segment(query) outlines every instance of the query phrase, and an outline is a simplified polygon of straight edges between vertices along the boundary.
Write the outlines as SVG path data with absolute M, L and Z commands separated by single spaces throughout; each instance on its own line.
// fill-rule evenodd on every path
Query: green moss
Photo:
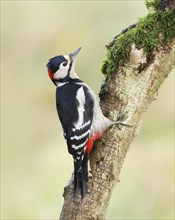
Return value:
M 174 3 L 173 1 L 175 0 L 146 0 L 146 6 L 149 11 L 154 11 L 152 12 L 160 11 L 164 11 L 169 8 L 174 7 Z
M 146 17 L 140 18 L 135 28 L 131 28 L 127 30 L 127 32 L 116 37 L 113 41 L 108 47 L 107 59 L 103 62 L 102 71 L 105 76 L 108 76 L 118 68 L 118 66 L 123 64 L 128 61 L 131 48 L 131 46 L 134 42 L 138 49 L 142 47 L 147 58 L 147 63 L 152 59 L 154 55 L 153 51 L 158 49 L 167 45 L 175 35 L 175 8 L 171 8 L 165 11 L 160 10 L 160 0 L 149 1 L 147 0 L 147 7 L 153 7 L 154 12 L 147 15 Z

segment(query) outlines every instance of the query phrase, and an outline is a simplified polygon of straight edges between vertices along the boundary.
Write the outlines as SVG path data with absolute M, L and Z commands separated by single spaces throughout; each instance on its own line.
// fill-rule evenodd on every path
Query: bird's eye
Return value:
M 66 66 L 67 65 L 67 61 L 65 61 L 64 63 L 63 61 L 63 66 Z

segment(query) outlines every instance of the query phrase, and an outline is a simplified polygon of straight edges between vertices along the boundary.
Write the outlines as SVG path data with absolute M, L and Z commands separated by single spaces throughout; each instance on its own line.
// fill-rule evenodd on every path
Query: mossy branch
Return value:
M 154 58 L 156 49 L 158 50 L 166 45 L 171 42 L 172 37 L 175 36 L 175 8 L 173 7 L 164 11 L 160 10 L 155 11 L 153 6 L 157 9 L 157 5 L 155 5 L 155 1 L 151 2 L 147 0 L 147 5 L 151 8 L 153 12 L 147 15 L 146 17 L 140 18 L 134 29 L 131 24 L 126 33 L 117 35 L 111 43 L 107 45 L 108 51 L 107 58 L 104 62 L 102 67 L 102 71 L 105 76 L 109 75 L 121 65 L 124 65 L 125 61 L 126 63 L 130 57 L 131 45 L 134 43 L 137 49 L 143 48 L 147 62 L 145 64 L 142 68 L 145 69 Z M 160 1 L 158 0 L 158 4 L 159 6 Z
M 115 38 L 108 48 L 108 53 L 107 58 L 103 65 L 103 73 L 107 76 L 105 81 L 102 86 L 100 93 L 100 103 L 104 114 L 111 119 L 115 121 L 120 112 L 125 113 L 126 117 L 125 122 L 134 126 L 130 128 L 124 126 L 120 131 L 114 126 L 108 130 L 102 139 L 96 143 L 90 156 L 90 161 L 92 174 L 92 178 L 88 182 L 89 192 L 82 200 L 81 196 L 73 197 L 73 184 L 72 177 L 64 191 L 64 205 L 60 216 L 60 220 L 78 220 L 87 219 L 91 220 L 104 219 L 112 192 L 115 186 L 119 181 L 119 177 L 122 166 L 131 142 L 138 133 L 145 113 L 149 106 L 157 95 L 158 90 L 165 79 L 175 66 L 175 8 L 165 6 L 162 10 L 156 10 L 143 19 L 140 19 L 135 27 L 130 28 L 119 36 Z M 150 8 L 152 6 L 149 0 Z

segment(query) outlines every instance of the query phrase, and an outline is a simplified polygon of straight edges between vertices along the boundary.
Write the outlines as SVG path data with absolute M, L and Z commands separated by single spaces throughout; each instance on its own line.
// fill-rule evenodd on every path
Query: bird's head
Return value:
M 58 83 L 62 81 L 68 77 L 74 78 L 78 78 L 74 70 L 74 64 L 75 58 L 81 49 L 81 47 L 76 50 L 68 55 L 62 55 L 56 56 L 50 59 L 49 60 L 47 64 L 48 72 L 50 78 L 56 86 Z

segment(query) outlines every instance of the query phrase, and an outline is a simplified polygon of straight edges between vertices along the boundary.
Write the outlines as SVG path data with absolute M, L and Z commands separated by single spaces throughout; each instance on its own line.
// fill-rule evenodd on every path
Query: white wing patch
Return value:
M 80 151 L 81 152 L 76 152 L 76 154 L 81 155 L 82 152 Z
M 80 140 L 85 137 L 90 133 L 90 130 L 87 131 L 81 135 L 77 136 L 78 135 L 75 135 L 69 139 L 73 140 L 75 139 L 76 140 Z
M 76 150 L 80 149 L 80 148 L 84 147 L 87 141 L 87 138 L 84 142 L 78 145 L 72 145 L 72 148 Z
M 84 114 L 85 108 L 84 110 L 85 100 L 85 95 L 83 87 L 82 86 L 78 89 L 77 93 L 76 98 L 77 99 L 79 103 L 78 110 L 78 120 L 75 124 L 74 126 L 76 127 L 80 127 L 83 123 L 84 119 Z
M 103 133 L 112 123 L 109 119 L 104 116 L 99 105 L 99 103 L 94 92 L 93 91 L 88 85 L 82 82 L 80 82 L 76 83 L 76 84 L 84 86 L 90 91 L 90 93 L 92 96 L 94 100 L 93 116 L 92 121 L 90 132 L 91 137 L 92 136 L 97 133 Z
M 91 121 L 89 119 L 89 121 L 85 123 L 78 127 L 72 129 L 73 133 L 74 132 L 77 130 L 82 130 L 83 129 L 90 124 Z

